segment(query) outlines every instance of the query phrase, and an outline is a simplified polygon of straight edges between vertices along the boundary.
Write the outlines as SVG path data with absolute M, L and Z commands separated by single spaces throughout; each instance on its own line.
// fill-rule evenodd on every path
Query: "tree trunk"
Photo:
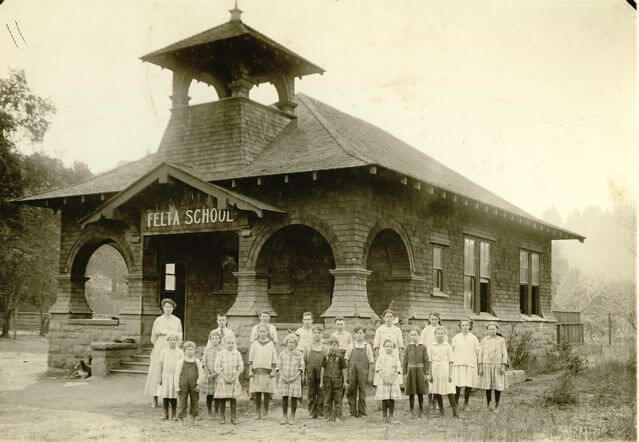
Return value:
M 17 332 L 18 324 L 17 315 L 18 311 L 17 307 L 16 307 L 13 312 L 13 339 L 16 339 L 17 337 Z
M 7 307 L 4 313 L 3 320 L 2 329 L 2 333 L 1 337 L 6 338 L 10 337 L 9 336 L 10 324 L 13 313 L 13 309 L 12 309 L 7 306 Z
M 43 283 L 42 289 L 39 296 L 39 309 L 40 327 L 39 336 L 45 336 L 45 327 L 44 306 L 44 298 L 45 286 Z

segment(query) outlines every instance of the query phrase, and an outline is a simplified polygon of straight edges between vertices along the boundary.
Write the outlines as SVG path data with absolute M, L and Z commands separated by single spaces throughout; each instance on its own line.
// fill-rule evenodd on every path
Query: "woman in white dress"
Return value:
M 480 344 L 476 336 L 470 332 L 472 325 L 470 319 L 462 319 L 459 324 L 461 332 L 455 335 L 452 340 L 452 345 L 454 357 L 453 374 L 453 382 L 456 387 L 456 401 L 458 404 L 462 388 L 464 391 L 464 403 L 459 407 L 459 411 L 463 411 L 467 407 L 471 389 L 479 387 L 478 372 L 477 366 Z
M 167 339 L 168 335 L 173 333 L 177 335 L 178 339 L 177 346 L 179 347 L 182 341 L 182 325 L 180 319 L 172 314 L 176 306 L 176 302 L 170 298 L 166 298 L 161 301 L 161 304 L 164 314 L 156 318 L 153 324 L 151 336 L 151 342 L 154 346 L 150 356 L 150 363 L 144 392 L 145 396 L 153 396 L 153 408 L 158 406 L 159 387 L 161 380 L 162 372 L 162 368 L 159 360 L 162 350 L 168 347 Z

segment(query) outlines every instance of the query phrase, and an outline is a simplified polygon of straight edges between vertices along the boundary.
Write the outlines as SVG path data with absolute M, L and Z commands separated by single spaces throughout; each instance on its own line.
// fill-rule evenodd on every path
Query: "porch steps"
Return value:
M 111 369 L 109 373 L 115 374 L 122 373 L 126 374 L 147 375 L 148 373 L 150 362 L 150 355 L 151 349 L 147 348 L 144 348 L 141 353 L 132 356 L 128 359 L 120 361 L 120 367 L 115 369 Z

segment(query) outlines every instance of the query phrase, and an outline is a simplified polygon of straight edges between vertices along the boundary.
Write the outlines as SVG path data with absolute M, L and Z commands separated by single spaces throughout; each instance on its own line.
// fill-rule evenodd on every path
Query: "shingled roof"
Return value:
M 583 236 L 552 225 L 535 217 L 470 180 L 427 155 L 379 128 L 305 95 L 298 93 L 297 98 L 299 105 L 296 110 L 297 119 L 292 121 L 244 168 L 220 171 L 204 164 L 188 164 L 188 171 L 200 179 L 211 182 L 231 179 L 370 166 L 376 166 L 388 169 L 413 179 L 544 225 L 568 234 L 571 238 L 583 240 Z M 159 154 L 153 154 L 139 160 L 119 167 L 78 184 L 15 200 L 24 203 L 82 195 L 118 192 L 126 188 L 163 161 Z M 191 130 L 188 136 L 200 141 L 206 134 Z M 208 130 L 206 125 L 197 125 L 200 131 Z M 188 144 L 189 140 L 183 138 L 182 143 Z

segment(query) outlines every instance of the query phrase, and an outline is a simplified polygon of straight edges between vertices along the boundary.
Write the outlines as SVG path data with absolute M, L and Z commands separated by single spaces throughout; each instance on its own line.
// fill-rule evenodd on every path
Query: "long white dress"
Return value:
M 463 333 L 459 333 L 452 338 L 452 345 L 454 357 L 453 374 L 453 383 L 459 387 L 470 387 L 475 388 L 479 387 L 479 383 L 477 365 L 480 345 L 478 340 L 475 335 L 469 332 L 465 336 Z
M 182 324 L 178 317 L 171 315 L 163 315 L 156 318 L 153 324 L 151 336 L 151 341 L 154 346 L 150 356 L 150 363 L 144 393 L 147 396 L 159 396 L 159 386 L 162 376 L 161 369 L 161 365 L 158 363 L 162 350 L 168 347 L 167 338 L 169 334 L 174 333 L 178 335 L 178 348 L 182 341 Z
M 436 343 L 435 332 L 437 326 L 426 325 L 423 329 L 418 342 L 426 347 L 428 352 L 430 346 Z M 429 390 L 429 394 L 432 393 L 433 385 L 430 381 L 428 384 Z M 446 334 L 444 343 L 448 343 L 448 334 Z
M 429 393 L 444 395 L 453 394 L 456 392 L 455 385 L 451 382 L 448 381 L 450 368 L 449 364 L 453 362 L 453 350 L 449 343 L 433 343 L 428 349 L 429 358 L 431 365 L 431 374 L 433 381 L 429 386 L 432 385 L 432 388 L 429 388 Z

